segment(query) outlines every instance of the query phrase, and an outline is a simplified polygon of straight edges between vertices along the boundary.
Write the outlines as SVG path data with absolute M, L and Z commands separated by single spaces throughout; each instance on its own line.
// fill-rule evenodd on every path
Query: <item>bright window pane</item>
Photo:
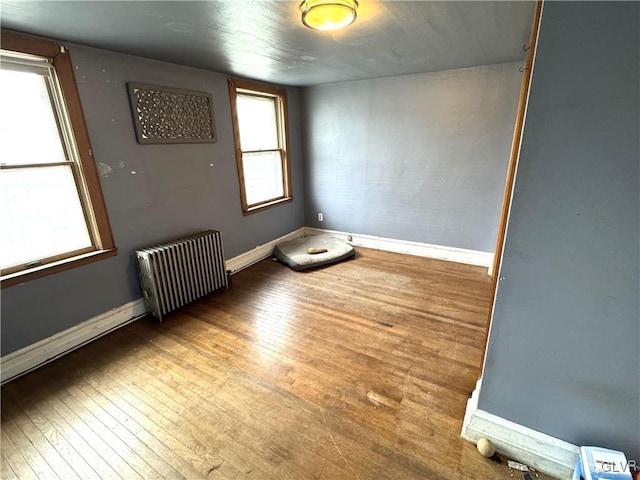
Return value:
M 280 152 L 265 152 L 250 154 L 243 154 L 243 165 L 245 185 L 247 201 L 248 205 L 252 205 L 262 202 L 283 197 L 284 193 L 282 164 Z
M 7 70 L 3 68 L 0 72 L 0 107 L 2 111 L 0 118 L 0 163 L 9 164 L 19 164 L 61 162 L 66 161 L 64 152 L 44 77 L 35 73 Z
M 0 170 L 0 267 L 4 268 L 92 246 L 79 198 L 70 166 L 55 166 L 51 167 L 8 169 Z
M 243 95 L 237 95 L 237 112 L 242 151 L 272 150 L 278 148 L 277 122 L 275 104 L 276 106 L 276 99 Z

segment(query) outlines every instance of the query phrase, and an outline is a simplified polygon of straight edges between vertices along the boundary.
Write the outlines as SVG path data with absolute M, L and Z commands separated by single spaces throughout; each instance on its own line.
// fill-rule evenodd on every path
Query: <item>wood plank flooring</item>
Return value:
M 503 466 L 480 457 L 473 446 L 459 438 L 466 402 L 478 376 L 489 304 L 490 280 L 483 268 L 359 248 L 356 259 L 308 273 L 296 273 L 269 258 L 235 275 L 230 290 L 213 294 L 167 317 L 163 325 L 150 318 L 139 320 L 2 387 L 1 476 L 7 479 L 317 479 L 499 479 L 522 478 Z

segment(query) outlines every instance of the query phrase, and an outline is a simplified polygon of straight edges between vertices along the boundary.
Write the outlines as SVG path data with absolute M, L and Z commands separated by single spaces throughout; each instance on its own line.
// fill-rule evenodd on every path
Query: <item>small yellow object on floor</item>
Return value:
M 326 253 L 328 250 L 325 248 L 309 248 L 307 252 L 309 254 L 315 254 Z
M 485 438 L 480 438 L 477 443 L 477 448 L 481 455 L 486 456 L 484 457 L 491 458 L 495 453 L 495 448 L 492 442 Z

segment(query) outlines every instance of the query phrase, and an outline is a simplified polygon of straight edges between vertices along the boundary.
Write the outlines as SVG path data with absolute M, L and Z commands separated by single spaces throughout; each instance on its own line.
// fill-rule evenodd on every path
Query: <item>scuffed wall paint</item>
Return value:
M 232 133 L 231 118 L 226 76 L 210 72 L 74 45 L 69 45 L 87 125 L 119 256 L 2 290 L 1 319 L 2 324 L 1 351 L 4 355 L 141 297 L 141 293 L 133 253 L 135 249 L 196 231 L 212 229 L 222 230 L 226 257 L 230 258 L 286 234 L 303 226 L 303 190 L 297 89 L 289 88 L 290 143 L 294 202 L 245 217 L 241 211 Z M 213 144 L 138 145 L 136 140 L 126 87 L 127 81 L 133 81 L 210 92 L 213 96 L 218 142 Z

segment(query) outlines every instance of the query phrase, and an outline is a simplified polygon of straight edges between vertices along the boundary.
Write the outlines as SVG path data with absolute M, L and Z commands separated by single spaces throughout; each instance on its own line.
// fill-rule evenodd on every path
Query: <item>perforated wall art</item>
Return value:
M 196 143 L 216 143 L 216 136 L 213 109 L 212 95 L 207 93 L 146 84 L 128 82 L 127 86 L 137 140 L 141 144 Z

